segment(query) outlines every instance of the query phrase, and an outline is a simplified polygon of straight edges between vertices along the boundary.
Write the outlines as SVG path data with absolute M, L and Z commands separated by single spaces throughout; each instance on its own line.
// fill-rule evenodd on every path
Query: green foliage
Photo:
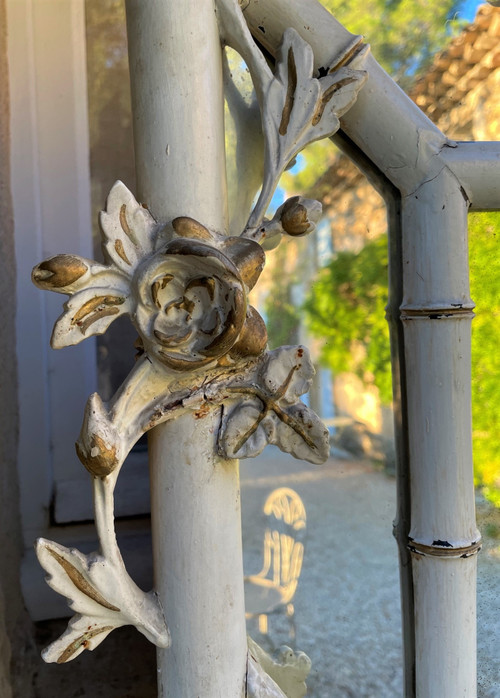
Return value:
M 364 35 L 379 63 L 390 73 L 392 77 L 406 86 L 426 67 L 434 54 L 445 46 L 450 37 L 463 25 L 453 18 L 460 3 L 455 0 L 443 0 L 437 3 L 433 0 L 321 0 L 322 4 L 351 32 Z
M 500 370 L 500 213 L 483 213 L 469 215 L 469 234 L 471 281 L 471 295 L 476 305 L 476 317 L 472 324 L 472 392 L 473 444 L 476 484 L 482 486 L 486 497 L 500 508 L 500 392 L 499 388 Z
M 277 348 L 281 346 L 295 344 L 300 322 L 300 312 L 296 305 L 293 304 L 290 298 L 290 286 L 286 285 L 276 287 L 277 293 L 267 298 L 264 305 L 267 322 L 269 338 L 269 345 L 271 349 Z
M 299 192 L 303 194 L 317 188 L 318 173 L 325 173 L 336 161 L 338 150 L 327 140 L 318 140 L 308 145 L 298 157 L 300 158 L 299 163 L 305 162 L 305 166 L 301 167 L 298 171 L 285 171 L 282 176 L 280 182 L 280 186 L 288 192 Z
M 391 397 L 390 356 L 388 330 L 383 314 L 387 295 L 387 268 L 386 237 L 384 236 L 365 246 L 359 254 L 341 252 L 320 274 L 312 289 L 305 306 L 309 328 L 315 336 L 326 338 L 321 358 L 335 372 L 354 371 L 368 383 L 372 382 L 379 387 L 382 401 L 389 402 Z M 500 351 L 500 213 L 484 213 L 469 215 L 469 228 L 471 295 L 476 304 L 476 317 L 472 324 L 472 404 L 475 480 L 489 500 L 500 508 Z
M 288 272 L 286 262 L 287 246 L 283 244 L 274 251 L 275 259 L 272 288 L 264 303 L 264 312 L 268 329 L 269 345 L 271 349 L 286 345 L 298 343 L 298 334 L 301 318 L 300 308 L 292 300 L 292 290 L 297 280 L 297 269 L 293 275 Z
M 464 27 L 463 21 L 455 19 L 457 9 L 461 3 L 456 0 L 445 0 L 437 3 L 433 0 L 321 0 L 322 4 L 352 33 L 363 35 L 377 61 L 407 91 L 416 79 L 427 69 L 435 53 L 444 48 L 453 36 Z M 289 192 L 308 192 L 309 196 L 322 199 L 321 187 L 314 188 L 319 173 L 325 172 L 335 158 L 336 151 L 328 141 L 323 140 L 307 147 L 304 151 L 306 166 L 295 176 L 285 172 L 282 178 L 282 186 Z
M 336 373 L 349 371 L 357 374 L 366 383 L 375 384 L 379 389 L 382 402 L 389 405 L 392 397 L 389 338 L 389 332 L 385 314 L 388 290 L 387 273 L 387 236 L 383 236 L 368 243 L 359 253 L 341 252 L 320 273 L 304 306 L 309 329 L 313 335 L 324 338 L 320 359 Z

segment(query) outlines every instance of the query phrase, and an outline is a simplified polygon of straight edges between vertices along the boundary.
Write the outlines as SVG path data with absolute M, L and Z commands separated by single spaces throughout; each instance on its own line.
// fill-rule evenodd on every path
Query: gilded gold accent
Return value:
M 184 372 L 199 368 L 209 363 L 213 359 L 205 357 L 201 359 L 194 359 L 192 360 L 179 358 L 177 355 L 170 354 L 159 348 L 156 351 L 160 359 L 165 365 L 174 370 Z
M 176 345 L 185 341 L 192 335 L 193 331 L 188 328 L 184 334 L 180 334 L 180 330 L 176 328 L 173 334 L 167 334 L 158 330 L 154 329 L 154 335 L 158 340 L 162 344 L 166 346 Z
M 331 74 L 340 68 L 349 63 L 353 59 L 356 54 L 360 53 L 364 50 L 366 46 L 363 41 L 363 37 L 359 37 L 355 44 L 350 48 L 345 53 L 338 62 L 331 67 L 328 72 Z
M 286 233 L 293 236 L 299 236 L 305 234 L 309 229 L 311 224 L 308 218 L 307 208 L 299 203 L 299 197 L 295 196 L 287 200 L 283 207 L 281 215 L 281 224 Z
M 180 309 L 184 309 L 188 314 L 187 320 L 191 320 L 191 315 L 196 306 L 196 303 L 185 296 L 184 297 L 182 302 L 179 306 Z M 188 288 L 186 288 L 187 292 Z M 213 300 L 213 296 L 212 299 L 210 300 Z
M 243 293 L 239 288 L 235 287 L 233 290 L 234 295 L 233 306 L 228 312 L 223 321 L 222 331 L 216 336 L 212 342 L 199 351 L 206 356 L 215 357 L 222 354 L 227 353 L 235 342 L 243 326 L 246 315 L 246 310 L 245 297 Z
M 330 87 L 326 89 L 319 102 L 315 113 L 312 120 L 312 125 L 315 126 L 319 123 L 323 115 L 325 109 L 328 103 L 336 92 L 346 85 L 356 82 L 356 77 L 346 77 L 330 86 Z
M 90 639 L 104 632 L 108 632 L 113 630 L 113 626 L 103 626 L 86 632 L 71 643 L 64 651 L 57 660 L 58 665 L 59 664 L 67 662 L 82 646 L 86 648 Z
M 230 351 L 231 356 L 240 358 L 248 356 L 259 356 L 266 348 L 268 339 L 267 330 L 264 321 L 255 308 L 249 305 L 245 322 L 237 341 Z
M 78 324 L 80 330 L 82 334 L 85 334 L 88 328 L 95 322 L 103 317 L 115 315 L 119 313 L 119 309 L 115 307 L 108 308 L 102 308 L 98 310 L 91 315 L 84 321 Z
M 115 251 L 116 251 L 119 256 L 127 265 L 131 266 L 131 263 L 126 254 L 122 241 L 119 239 L 117 239 L 114 244 Z
M 97 477 L 103 478 L 110 474 L 117 467 L 118 463 L 116 452 L 116 446 L 108 448 L 102 438 L 95 434 L 91 437 L 90 446 L 90 452 L 85 451 L 78 441 L 75 445 L 78 457 L 87 470 L 93 475 Z M 96 448 L 98 452 L 95 456 L 91 454 Z
M 70 562 L 51 548 L 47 547 L 48 552 L 59 564 L 64 570 L 75 586 L 84 594 L 100 605 L 112 611 L 120 612 L 120 608 L 113 605 L 108 602 L 88 581 Z
M 79 325 L 82 320 L 88 315 L 94 311 L 98 310 L 100 306 L 114 306 L 123 304 L 126 300 L 122 297 L 118 296 L 97 296 L 84 303 L 74 316 L 71 324 L 75 324 Z
M 125 298 L 116 296 L 99 296 L 89 300 L 77 311 L 72 319 L 71 324 L 78 326 L 82 334 L 85 334 L 89 327 L 95 322 L 103 317 L 115 315 L 120 312 L 116 306 L 125 303 Z
M 230 257 L 225 254 L 215 247 L 198 240 L 191 239 L 187 240 L 178 238 L 171 241 L 164 249 L 163 253 L 166 256 L 174 255 L 183 256 L 196 256 L 202 258 L 210 257 L 217 260 L 227 272 L 240 279 L 240 275 L 238 269 L 233 262 Z
M 264 267 L 266 259 L 265 253 L 260 244 L 252 240 L 240 237 L 230 237 L 225 242 L 224 251 L 237 267 L 244 282 L 250 291 L 254 287 Z
M 164 312 L 166 315 L 173 308 L 185 310 L 188 314 L 187 320 L 191 320 L 191 314 L 195 307 L 195 302 L 191 300 L 185 296 L 179 297 L 181 298 L 174 299 L 165 305 Z M 192 284 L 186 288 L 186 291 L 193 287 L 198 286 L 202 286 L 202 284 Z
M 127 236 L 135 246 L 138 246 L 138 242 L 135 234 L 129 226 L 126 216 L 126 204 L 122 204 L 120 211 L 119 217 L 121 226 L 123 230 Z
M 213 242 L 213 237 L 208 229 L 196 220 L 186 216 L 176 218 L 172 221 L 172 225 L 177 235 L 187 238 L 197 239 L 210 242 Z
M 287 132 L 292 110 L 294 104 L 295 94 L 297 86 L 297 73 L 295 59 L 292 46 L 290 46 L 288 50 L 288 78 L 287 91 L 280 124 L 279 129 L 279 133 L 281 136 L 285 136 Z
M 39 287 L 49 289 L 60 289 L 71 285 L 84 275 L 88 270 L 88 266 L 77 256 L 66 254 L 62 254 L 53 257 L 42 262 L 33 269 L 32 276 L 33 282 Z
M 190 280 L 187 285 L 185 291 L 186 292 L 193 288 L 200 287 L 206 289 L 210 299 L 213 303 L 215 296 L 215 291 L 216 283 L 214 277 L 201 277 Z
M 161 309 L 161 303 L 159 303 L 158 296 L 159 291 L 164 289 L 175 277 L 171 274 L 165 274 L 162 278 L 155 281 L 151 286 L 151 290 L 153 301 L 158 308 Z

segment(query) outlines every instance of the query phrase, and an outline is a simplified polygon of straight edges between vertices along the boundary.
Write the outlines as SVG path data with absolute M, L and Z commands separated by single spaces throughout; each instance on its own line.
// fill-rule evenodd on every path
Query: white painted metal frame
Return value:
M 247 661 L 244 607 L 238 462 L 221 459 L 214 451 L 213 434 L 220 412 L 212 407 L 211 415 L 197 423 L 191 413 L 150 433 L 150 470 L 152 501 L 152 524 L 156 587 L 175 638 L 171 648 L 158 650 L 159 692 L 170 698 L 188 698 L 192 696 L 242 695 Z M 225 177 L 222 63 L 219 34 L 212 0 L 187 0 L 183 3 L 155 2 L 153 7 L 131 0 L 126 4 L 128 29 L 138 200 L 147 202 L 159 220 L 169 221 L 178 216 L 190 216 L 219 231 L 227 230 L 227 205 Z

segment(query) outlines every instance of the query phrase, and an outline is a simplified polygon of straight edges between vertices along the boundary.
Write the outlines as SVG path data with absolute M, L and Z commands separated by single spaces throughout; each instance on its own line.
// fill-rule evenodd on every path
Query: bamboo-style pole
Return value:
M 404 696 L 415 696 L 415 639 L 414 590 L 411 555 L 408 545 L 411 523 L 411 498 L 408 433 L 407 389 L 406 364 L 404 350 L 404 330 L 401 318 L 400 307 L 403 301 L 403 262 L 401 224 L 401 195 L 382 172 L 362 153 L 344 133 L 340 132 L 331 139 L 347 155 L 351 158 L 383 198 L 386 206 L 388 235 L 388 300 L 386 308 L 386 317 L 389 325 L 393 392 L 393 406 L 395 430 L 395 446 L 397 461 L 396 478 L 397 506 L 393 529 L 393 533 L 398 545 L 401 603 L 401 621 L 403 636 Z
M 475 610 L 476 558 L 481 534 L 476 529 L 471 444 L 470 330 L 473 305 L 469 297 L 467 231 L 467 202 L 453 174 L 444 169 L 437 178 L 424 184 L 403 202 L 403 269 L 405 294 L 401 310 L 405 327 L 405 349 L 407 372 L 410 460 L 412 466 L 410 547 L 412 551 L 416 609 L 416 696 L 431 698 L 452 698 L 457 695 L 476 696 L 476 615 Z
M 191 413 L 154 429 L 150 436 L 150 458 L 155 585 L 172 633 L 172 647 L 158 651 L 159 695 L 171 698 L 241 696 L 244 689 L 247 657 L 244 608 L 238 461 L 224 460 L 214 454 L 220 408 L 212 408 L 197 419 Z M 127 20 L 134 122 L 134 137 L 137 167 L 138 196 L 159 220 L 169 221 L 178 216 L 189 216 L 220 232 L 226 231 L 226 201 L 221 48 L 213 0 L 127 0 Z

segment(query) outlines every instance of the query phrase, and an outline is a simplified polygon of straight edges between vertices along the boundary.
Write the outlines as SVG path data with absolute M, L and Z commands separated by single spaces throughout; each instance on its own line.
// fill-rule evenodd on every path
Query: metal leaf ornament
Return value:
M 36 550 L 40 562 L 49 574 L 48 583 L 54 590 L 71 599 L 70 606 L 77 613 L 71 620 L 65 633 L 44 651 L 43 657 L 46 662 L 64 663 L 75 658 L 85 649 L 94 650 L 114 628 L 132 624 L 152 642 L 160 647 L 169 647 L 170 635 L 154 592 L 145 593 L 137 587 L 127 574 L 120 554 L 113 561 L 97 553 L 86 555 L 44 539 L 38 539 Z
M 231 458 L 253 457 L 261 453 L 267 444 L 273 444 L 297 458 L 320 464 L 329 456 L 329 440 L 328 431 L 314 412 L 298 399 L 309 390 L 315 370 L 305 347 L 283 347 L 268 354 L 258 372 L 255 384 L 247 388 L 242 387 L 228 388 L 229 394 L 232 390 L 246 396 L 229 413 L 224 421 L 220 443 L 224 454 Z
M 246 226 L 251 228 L 258 224 L 259 217 L 266 210 L 281 175 L 289 163 L 305 146 L 314 141 L 331 135 L 339 129 L 339 119 L 355 102 L 358 92 L 367 79 L 366 72 L 346 67 L 342 67 L 321 78 L 314 78 L 314 58 L 312 49 L 293 28 L 285 30 L 278 56 L 276 71 L 265 94 L 262 120 L 266 143 L 264 171 L 265 177 L 259 200 Z

